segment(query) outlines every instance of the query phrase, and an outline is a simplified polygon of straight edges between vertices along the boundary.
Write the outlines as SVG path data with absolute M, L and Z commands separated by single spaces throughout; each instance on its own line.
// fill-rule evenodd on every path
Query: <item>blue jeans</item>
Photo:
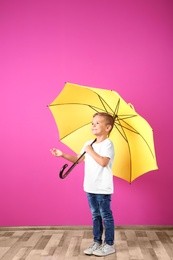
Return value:
M 97 194 L 87 193 L 88 200 L 90 208 L 92 215 L 93 224 L 93 228 L 94 242 L 102 243 L 103 228 L 103 224 L 104 222 L 105 232 L 105 238 L 104 242 L 109 245 L 113 245 L 114 243 L 114 221 L 112 213 L 110 206 L 111 199 L 111 195 L 103 194 Z

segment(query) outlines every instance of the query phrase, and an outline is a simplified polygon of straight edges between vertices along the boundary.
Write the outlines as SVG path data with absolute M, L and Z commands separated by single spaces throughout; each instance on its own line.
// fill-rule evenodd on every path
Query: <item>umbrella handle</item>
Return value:
M 67 177 L 67 176 L 73 169 L 78 163 L 81 158 L 82 158 L 85 153 L 85 151 L 77 160 L 73 165 L 72 163 L 72 165 L 66 172 L 65 174 L 64 172 L 65 170 L 68 166 L 68 164 L 65 164 L 61 169 L 59 175 L 60 178 L 63 179 Z
M 64 173 L 64 171 L 68 166 L 68 164 L 65 164 L 61 169 L 59 175 L 60 178 L 62 179 L 66 178 L 68 174 L 72 171 L 74 167 L 78 164 L 79 160 L 83 157 L 86 152 L 84 152 L 77 160 L 73 165 L 72 163 L 72 166 L 68 169 L 66 173 Z M 96 139 L 91 143 L 91 147 L 92 145 L 96 140 Z

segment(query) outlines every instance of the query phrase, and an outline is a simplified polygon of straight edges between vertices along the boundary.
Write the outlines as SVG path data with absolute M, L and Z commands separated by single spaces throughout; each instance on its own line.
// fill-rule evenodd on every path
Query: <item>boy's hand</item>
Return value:
M 94 150 L 93 149 L 91 145 L 87 145 L 85 148 L 85 152 L 90 153 L 90 151 Z
M 55 148 L 51 149 L 50 148 L 50 152 L 55 156 L 59 157 L 63 155 L 62 151 Z

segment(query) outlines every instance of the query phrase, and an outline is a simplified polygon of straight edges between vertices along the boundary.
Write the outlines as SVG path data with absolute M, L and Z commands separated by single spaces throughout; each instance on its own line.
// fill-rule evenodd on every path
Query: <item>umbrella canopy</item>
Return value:
M 134 180 L 138 177 L 147 172 L 158 169 L 156 161 L 152 129 L 146 120 L 136 113 L 137 112 L 125 102 L 116 91 L 76 85 L 77 84 L 66 83 L 62 91 L 49 106 L 50 109 L 53 115 L 59 131 L 60 140 L 78 154 L 80 152 L 85 142 L 94 138 L 91 132 L 91 126 L 93 115 L 97 112 L 105 112 L 109 113 L 115 117 L 114 127 L 109 138 L 113 141 L 115 150 L 115 157 L 112 169 L 114 175 L 123 179 L 131 183 Z

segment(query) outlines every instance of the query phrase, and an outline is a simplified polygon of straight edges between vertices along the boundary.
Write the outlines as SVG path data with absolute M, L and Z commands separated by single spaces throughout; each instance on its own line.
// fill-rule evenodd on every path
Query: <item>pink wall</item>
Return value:
M 55 146 L 69 152 L 70 150 L 58 141 L 58 133 L 51 113 L 47 107 L 62 89 L 66 81 L 79 84 L 102 88 L 109 88 L 118 92 L 127 102 L 131 102 L 139 113 L 150 123 L 154 130 L 156 152 L 159 170 L 148 173 L 136 180 L 131 185 L 120 179 L 114 177 L 115 191 L 112 200 L 112 204 L 116 225 L 173 225 L 172 191 L 173 183 L 172 155 L 173 146 L 172 135 L 173 131 L 172 116 L 172 92 L 173 78 L 172 74 L 173 60 L 173 20 L 172 16 L 173 8 L 173 0 L 82 0 L 46 0 L 15 0 L 0 0 L 0 56 L 1 70 L 0 83 L 1 89 L 0 100 L 1 108 L 0 145 L 0 226 L 29 225 L 91 225 L 91 218 L 85 194 L 82 187 L 83 177 L 83 165 L 78 165 L 68 178 L 61 181 L 58 176 L 59 169 L 66 161 L 53 157 L 48 150 Z

